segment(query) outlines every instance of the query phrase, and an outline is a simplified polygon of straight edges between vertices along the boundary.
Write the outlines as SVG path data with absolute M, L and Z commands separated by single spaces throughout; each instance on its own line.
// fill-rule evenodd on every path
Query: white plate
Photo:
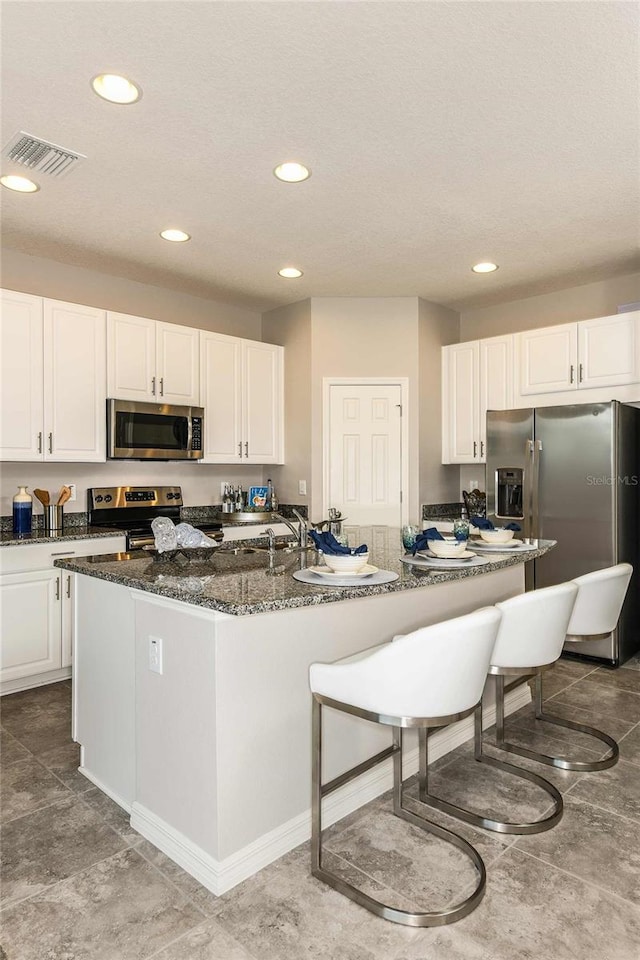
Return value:
M 415 566 L 421 568 L 436 570 L 457 570 L 464 569 L 489 563 L 487 559 L 475 555 L 461 562 L 455 560 L 438 558 L 434 559 L 424 556 L 411 556 L 407 555 L 400 558 L 402 563 Z
M 308 571 L 318 576 L 327 577 L 351 578 L 352 577 L 365 577 L 370 576 L 377 572 L 379 568 L 373 565 L 366 564 L 360 571 L 333 571 L 325 566 L 313 567 L 308 567 Z
M 345 588 L 353 590 L 364 591 L 374 586 L 390 583 L 398 580 L 399 576 L 396 572 L 380 570 L 364 578 L 345 577 L 341 578 L 330 576 L 318 575 L 307 569 L 293 571 L 292 577 L 296 580 L 326 590 L 332 588 Z
M 428 559 L 447 561 L 467 561 L 476 555 L 471 550 L 466 550 L 462 553 L 454 557 L 442 557 L 429 550 L 425 551 L 418 551 L 416 555 Z
M 514 539 L 502 544 L 490 544 L 483 542 L 474 543 L 472 548 L 474 552 L 522 552 L 536 548 L 531 545 L 526 544 L 520 540 Z

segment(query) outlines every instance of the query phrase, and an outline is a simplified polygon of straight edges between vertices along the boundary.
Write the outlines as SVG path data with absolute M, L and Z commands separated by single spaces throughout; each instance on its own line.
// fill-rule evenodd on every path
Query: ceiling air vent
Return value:
M 35 137 L 23 131 L 18 131 L 2 150 L 2 156 L 12 162 L 31 171 L 52 176 L 60 176 L 69 172 L 87 157 L 82 154 Z

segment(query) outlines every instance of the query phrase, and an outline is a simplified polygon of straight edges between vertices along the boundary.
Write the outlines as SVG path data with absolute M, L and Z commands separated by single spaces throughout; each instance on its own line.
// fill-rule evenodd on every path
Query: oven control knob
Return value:
M 97 497 L 96 495 L 95 501 L 96 503 L 100 503 L 104 500 L 103 499 L 102 495 L 98 495 Z
M 108 494 L 106 496 L 105 494 L 104 501 L 107 503 L 109 503 L 113 500 L 112 495 Z
M 174 495 L 172 492 L 168 492 L 166 496 L 167 498 L 167 500 L 169 500 L 173 499 Z

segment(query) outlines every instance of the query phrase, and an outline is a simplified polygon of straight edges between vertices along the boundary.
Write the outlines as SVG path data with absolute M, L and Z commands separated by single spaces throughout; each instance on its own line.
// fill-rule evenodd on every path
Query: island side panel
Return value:
M 217 786 L 218 775 L 216 713 L 216 655 L 215 632 L 218 619 L 226 619 L 226 615 L 191 605 L 135 591 L 136 661 L 136 752 L 137 758 L 135 826 L 155 841 L 147 826 L 162 831 L 167 825 L 214 858 L 218 845 Z M 162 645 L 162 675 L 150 670 L 149 637 L 159 638 Z
M 135 797 L 135 702 L 134 661 L 135 639 L 133 602 L 129 588 L 76 573 L 74 587 L 75 603 L 73 693 L 75 723 L 74 737 L 82 746 L 81 772 L 128 811 Z
M 217 708 L 219 845 L 217 859 L 225 859 L 262 836 L 310 813 L 311 699 L 308 683 L 308 666 L 315 661 L 332 661 L 391 639 L 394 635 L 457 616 L 524 592 L 524 568 L 521 564 L 481 576 L 453 582 L 427 585 L 419 589 L 254 616 L 230 618 L 218 624 L 216 635 L 217 660 L 216 693 Z M 331 778 L 390 743 L 389 730 L 326 709 L 326 778 Z

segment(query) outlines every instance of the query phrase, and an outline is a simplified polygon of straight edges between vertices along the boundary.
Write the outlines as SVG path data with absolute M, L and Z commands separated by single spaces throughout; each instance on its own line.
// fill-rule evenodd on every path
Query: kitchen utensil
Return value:
M 64 517 L 64 510 L 63 506 L 55 505 L 48 505 L 44 507 L 44 535 L 60 533 L 63 529 Z
M 49 492 L 38 488 L 34 489 L 34 494 L 41 503 L 46 509 L 50 504 L 50 496 Z
M 62 506 L 68 501 L 71 496 L 71 491 L 69 487 L 65 485 L 63 485 L 60 491 L 57 502 L 57 506 Z

